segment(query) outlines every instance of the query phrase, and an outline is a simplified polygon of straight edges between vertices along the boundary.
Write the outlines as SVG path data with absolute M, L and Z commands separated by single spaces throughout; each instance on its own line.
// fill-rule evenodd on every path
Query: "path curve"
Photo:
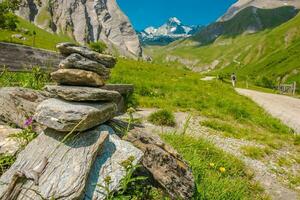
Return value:
M 277 94 L 273 94 L 244 89 L 237 88 L 236 91 L 240 94 L 246 96 L 250 98 L 255 102 L 262 107 L 270 114 L 274 117 L 279 119 L 288 126 L 293 129 L 298 133 L 300 133 L 300 99 L 295 98 L 287 96 Z

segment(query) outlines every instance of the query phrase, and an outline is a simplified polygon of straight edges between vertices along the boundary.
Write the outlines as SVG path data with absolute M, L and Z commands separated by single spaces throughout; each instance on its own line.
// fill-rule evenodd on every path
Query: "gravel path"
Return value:
M 248 97 L 265 109 L 268 113 L 275 117 L 279 119 L 288 126 L 292 128 L 298 133 L 300 133 L 300 99 L 298 99 L 287 96 L 282 95 L 265 93 L 251 90 L 243 89 L 236 89 L 236 91 L 240 94 Z
M 208 128 L 204 127 L 200 125 L 200 121 L 206 120 L 204 117 L 198 116 L 192 116 L 188 124 L 188 128 L 186 133 L 195 137 L 200 137 L 205 139 L 213 143 L 217 147 L 228 153 L 232 154 L 240 159 L 250 168 L 254 171 L 254 179 L 260 183 L 264 188 L 266 192 L 271 198 L 273 200 L 299 200 L 299 193 L 291 189 L 286 185 L 279 181 L 277 176 L 271 169 L 274 167 L 271 161 L 267 163 L 247 157 L 241 151 L 241 147 L 246 146 L 252 146 L 263 147 L 263 146 L 252 141 L 245 140 L 241 139 L 230 138 L 224 137 L 212 130 Z M 148 122 L 147 119 L 150 114 L 157 109 L 141 109 L 134 114 L 134 118 L 141 119 L 144 128 L 158 133 L 165 132 L 181 134 L 184 128 L 184 126 L 190 115 L 189 113 L 179 112 L 175 113 L 175 117 L 177 126 L 175 128 L 167 127 L 163 127 L 156 126 Z M 127 114 L 119 117 L 122 118 L 128 118 Z M 288 152 L 284 152 L 285 155 Z

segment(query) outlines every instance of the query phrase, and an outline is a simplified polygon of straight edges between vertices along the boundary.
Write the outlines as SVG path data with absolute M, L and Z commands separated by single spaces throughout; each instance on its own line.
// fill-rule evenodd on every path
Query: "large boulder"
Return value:
M 86 101 L 105 101 L 114 102 L 118 103 L 121 99 L 122 97 L 119 92 L 107 90 L 91 87 L 68 86 L 63 86 L 49 85 L 44 87 L 44 89 L 52 94 L 57 96 L 65 100 L 70 101 L 75 101 L 79 102 Z
M 102 153 L 98 155 L 96 159 L 93 167 L 90 173 L 88 182 L 86 186 L 84 200 L 104 200 L 106 196 L 107 192 L 104 188 L 96 187 L 97 184 L 104 186 L 104 180 L 107 176 L 111 178 L 111 182 L 109 186 L 110 191 L 114 191 L 118 189 L 121 180 L 124 176 L 126 172 L 125 173 L 124 167 L 121 166 L 121 163 L 126 160 L 130 157 L 134 158 L 133 164 L 137 164 L 142 160 L 143 152 L 128 142 L 120 139 L 110 127 L 102 124 L 101 129 L 103 131 L 108 131 L 110 135 L 108 141 L 107 139 L 103 147 Z
M 141 128 L 136 128 L 131 130 L 124 139 L 134 144 L 138 148 L 144 152 L 144 156 L 142 160 L 143 166 L 152 174 L 154 179 L 175 199 L 191 199 L 194 193 L 195 189 L 195 184 L 193 175 L 191 170 L 189 166 L 175 150 L 171 147 L 163 142 L 158 135 L 152 134 Z
M 116 103 L 93 103 L 73 102 L 69 102 L 62 100 L 52 98 L 42 102 L 37 108 L 35 116 L 34 115 L 35 120 L 41 124 L 58 131 L 64 132 L 68 132 L 73 130 L 77 125 L 76 131 L 84 131 L 94 127 L 103 123 L 114 117 L 117 110 Z
M 15 155 L 19 149 L 19 145 L 16 141 L 9 137 L 10 135 L 15 134 L 22 131 L 21 129 L 12 128 L 8 126 L 4 125 L 0 125 L 0 154 L 7 154 Z
M 92 86 L 97 87 L 102 86 L 105 84 L 103 78 L 99 75 L 93 72 L 83 70 L 73 69 L 60 69 L 50 74 L 53 80 L 60 84 L 67 85 L 90 86 Z
M 97 155 L 101 155 L 101 151 L 105 149 L 103 146 L 108 137 L 108 132 L 102 130 L 100 126 L 89 131 L 72 135 L 67 140 L 62 141 L 66 135 L 48 128 L 43 132 L 24 149 L 18 156 L 17 160 L 10 169 L 1 176 L 0 182 L 6 184 L 1 184 L 0 191 L 0 199 L 33 199 L 37 200 L 48 199 L 62 199 L 67 200 L 82 199 L 87 181 Z M 19 183 L 14 179 L 15 175 L 20 172 L 25 175 L 27 179 L 23 179 Z
M 82 55 L 84 57 L 102 64 L 106 67 L 110 68 L 114 67 L 117 61 L 115 57 L 109 55 L 97 53 L 98 52 L 93 51 L 86 47 L 80 46 L 70 43 L 61 43 L 56 46 L 59 51 L 64 55 L 68 56 L 75 53 Z
M 104 80 L 108 80 L 109 78 L 110 73 L 110 69 L 107 68 L 102 64 L 95 61 L 93 61 L 84 57 L 79 54 L 75 54 L 72 54 L 60 62 L 59 66 L 60 68 L 69 69 L 80 69 L 90 71 L 92 71 L 100 75 Z
M 30 117 L 34 115 L 35 110 L 39 103 L 43 101 L 48 98 L 49 94 L 43 92 L 30 89 L 15 87 L 9 87 L 5 88 L 0 88 L 0 120 L 8 124 L 12 124 L 18 127 L 25 128 L 24 122 Z

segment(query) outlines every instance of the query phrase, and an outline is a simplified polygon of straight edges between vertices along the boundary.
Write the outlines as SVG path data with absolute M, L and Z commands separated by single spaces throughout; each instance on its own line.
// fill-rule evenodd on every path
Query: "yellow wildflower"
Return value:
M 223 173 L 227 171 L 226 170 L 224 167 L 220 167 L 219 170 L 222 174 Z
M 210 163 L 209 165 L 210 167 L 214 167 L 216 165 L 214 163 Z

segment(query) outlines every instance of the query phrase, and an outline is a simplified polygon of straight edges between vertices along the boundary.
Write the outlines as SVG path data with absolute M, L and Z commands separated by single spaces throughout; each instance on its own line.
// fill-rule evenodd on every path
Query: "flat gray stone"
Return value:
M 110 73 L 110 69 L 105 67 L 104 65 L 95 61 L 93 61 L 84 57 L 79 54 L 75 53 L 76 54 L 72 54 L 60 62 L 59 66 L 60 68 L 69 69 L 80 69 L 94 72 L 101 76 L 104 80 L 108 80 L 109 78 Z
M 77 102 L 86 101 L 110 101 L 118 103 L 121 99 L 122 97 L 119 93 L 115 91 L 111 91 L 97 88 L 91 87 L 67 86 L 54 86 L 49 85 L 47 86 L 43 89 L 59 97 L 68 101 L 79 101 Z
M 75 69 L 60 69 L 50 74 L 52 78 L 55 82 L 56 82 L 63 85 L 85 86 L 90 86 L 97 87 L 102 86 L 106 83 L 104 83 L 104 79 L 99 75 L 93 72 L 83 70 Z
M 103 184 L 106 177 L 111 177 L 111 181 L 110 188 L 111 191 L 118 189 L 121 179 L 125 176 L 125 172 L 124 168 L 119 164 L 128 159 L 129 157 L 133 156 L 135 159 L 133 163 L 137 164 L 142 160 L 143 152 L 135 147 L 130 143 L 126 141 L 120 139 L 109 126 L 101 125 L 101 131 L 108 131 L 110 135 L 108 140 L 106 140 L 103 149 L 102 153 L 96 159 L 88 180 L 85 192 L 84 200 L 104 200 L 106 193 L 102 188 L 96 186 L 96 184 Z
M 82 56 L 94 61 L 98 62 L 109 68 L 110 68 L 114 67 L 117 61 L 115 57 L 109 55 L 103 54 L 93 51 L 86 47 L 75 45 L 77 44 L 67 43 L 61 43 L 56 46 L 59 51 L 64 55 L 66 55 L 68 56 L 74 53 L 76 53 L 82 55 Z
M 63 132 L 68 132 L 72 130 L 81 122 L 81 123 L 76 129 L 76 131 L 84 131 L 94 127 L 103 123 L 114 117 L 117 110 L 116 103 L 93 103 L 73 102 L 69 102 L 62 100 L 52 98 L 44 101 L 38 106 L 36 112 L 35 116 L 35 120 L 39 123 L 55 130 Z
M 3 199 L 8 188 L 8 184 L 12 181 L 14 174 L 19 171 L 22 172 L 29 172 L 34 169 L 44 161 L 46 157 L 49 163 L 45 165 L 43 172 L 40 175 L 37 186 L 32 180 L 27 180 L 22 184 L 16 185 L 13 190 L 14 198 L 11 199 L 21 199 L 28 200 L 32 199 L 36 200 L 51 199 L 62 199 L 67 200 L 82 199 L 87 181 L 97 155 L 99 155 L 103 149 L 104 142 L 108 139 L 108 133 L 102 131 L 101 127 L 96 128 L 83 133 L 76 133 L 63 143 L 61 142 L 65 135 L 50 129 L 47 129 L 43 132 L 24 149 L 18 156 L 17 160 L 9 170 L 2 175 L 0 179 L 1 183 L 0 192 L 0 199 Z M 19 187 L 20 192 L 17 192 Z

